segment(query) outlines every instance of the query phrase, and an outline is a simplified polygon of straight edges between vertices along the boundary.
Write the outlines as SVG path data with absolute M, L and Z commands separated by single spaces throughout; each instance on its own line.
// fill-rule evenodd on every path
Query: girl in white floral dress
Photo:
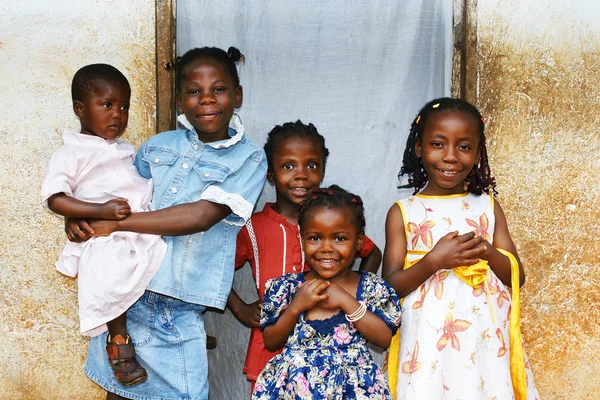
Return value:
M 310 272 L 286 275 L 267 281 L 261 316 L 265 346 L 272 351 L 284 347 L 282 352 L 271 359 L 256 381 L 253 399 L 375 399 L 385 400 L 392 399 L 385 377 L 370 355 L 367 341 L 386 349 L 400 322 L 400 303 L 393 289 L 380 278 L 368 272 L 353 272 L 351 267 L 364 241 L 364 213 L 361 199 L 336 187 L 316 190 L 311 197 L 303 203 L 299 218 L 299 223 L 307 262 L 311 268 Z
M 529 366 L 523 350 L 519 324 L 519 288 L 525 281 L 524 272 L 500 205 L 494 200 L 495 180 L 491 175 L 486 152 L 483 119 L 475 107 L 463 100 L 440 98 L 427 103 L 413 121 L 400 175 L 410 175 L 408 187 L 415 187 L 415 194 L 392 205 L 387 217 L 383 276 L 403 299 L 403 324 L 400 335 L 393 338 L 388 360 L 390 384 L 396 399 L 520 399 L 537 399 L 538 395 Z

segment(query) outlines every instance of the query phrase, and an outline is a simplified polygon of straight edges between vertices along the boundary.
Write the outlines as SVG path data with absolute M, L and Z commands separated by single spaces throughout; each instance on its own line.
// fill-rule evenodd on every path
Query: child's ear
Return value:
M 419 139 L 415 143 L 415 152 L 417 156 L 417 157 L 421 158 L 422 156 L 422 145 Z
M 365 234 L 364 232 L 359 234 L 357 239 L 356 248 L 357 253 L 361 251 L 364 244 L 365 238 Z
M 268 168 L 266 178 L 267 176 L 267 179 L 271 185 L 274 185 L 274 181 L 273 172 L 271 168 Z
M 84 103 L 78 100 L 74 100 L 76 101 L 73 101 L 73 110 L 77 117 L 81 118 L 83 117 Z
M 235 103 L 235 108 L 239 108 L 242 106 L 243 100 L 243 89 L 241 85 L 239 85 L 236 90 L 235 95 L 236 100 Z

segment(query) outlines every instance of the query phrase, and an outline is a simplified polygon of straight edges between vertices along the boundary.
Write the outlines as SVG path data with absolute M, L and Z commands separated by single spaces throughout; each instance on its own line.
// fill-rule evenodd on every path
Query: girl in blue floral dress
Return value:
M 261 326 L 266 347 L 272 351 L 284 347 L 283 351 L 269 362 L 258 377 L 252 399 L 392 399 L 385 377 L 368 352 L 367 341 L 386 349 L 400 323 L 400 305 L 398 297 L 390 286 L 374 274 L 351 270 L 357 252 L 363 246 L 365 219 L 361 197 L 346 192 L 336 186 L 317 190 L 302 205 L 299 221 L 306 259 L 312 270 L 301 274 L 291 274 L 268 281 L 261 313 Z

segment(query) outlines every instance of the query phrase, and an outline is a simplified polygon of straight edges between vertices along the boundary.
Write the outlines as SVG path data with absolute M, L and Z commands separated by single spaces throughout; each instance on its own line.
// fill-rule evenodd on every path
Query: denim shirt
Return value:
M 239 118 L 235 114 L 229 129 L 229 139 L 208 143 L 200 142 L 194 130 L 179 130 L 164 132 L 153 137 L 141 146 L 136 157 L 135 164 L 141 176 L 154 179 L 154 193 L 151 209 L 156 210 L 180 204 L 205 200 L 229 206 L 232 213 L 205 232 L 179 236 L 163 236 L 168 248 L 160 268 L 147 289 L 191 303 L 224 309 L 233 281 L 236 240 L 238 232 L 251 215 L 255 204 L 264 186 L 267 164 L 263 149 L 245 136 Z

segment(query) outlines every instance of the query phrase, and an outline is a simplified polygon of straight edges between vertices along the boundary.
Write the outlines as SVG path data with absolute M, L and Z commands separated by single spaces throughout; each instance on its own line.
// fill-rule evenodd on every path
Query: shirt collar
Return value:
M 263 211 L 268 218 L 274 220 L 274 221 L 282 224 L 286 224 L 293 228 L 297 229 L 297 225 L 292 224 L 282 215 L 273 210 L 272 205 L 273 207 L 274 203 L 265 203 L 264 208 L 263 206 Z
M 69 145 L 74 145 L 88 147 L 101 147 L 113 144 L 118 142 L 115 140 L 106 140 L 97 136 L 92 135 L 82 134 L 79 129 L 73 128 L 65 128 L 63 132 L 63 140 L 64 144 Z
M 234 114 L 229 124 L 229 134 L 232 136 L 228 139 L 207 143 L 205 144 L 215 149 L 219 149 L 231 147 L 241 141 L 244 135 L 244 128 L 242 124 L 241 119 L 238 114 Z M 184 113 L 177 117 L 178 122 L 188 130 L 194 133 L 197 138 L 197 133 L 195 129 L 187 119 Z

